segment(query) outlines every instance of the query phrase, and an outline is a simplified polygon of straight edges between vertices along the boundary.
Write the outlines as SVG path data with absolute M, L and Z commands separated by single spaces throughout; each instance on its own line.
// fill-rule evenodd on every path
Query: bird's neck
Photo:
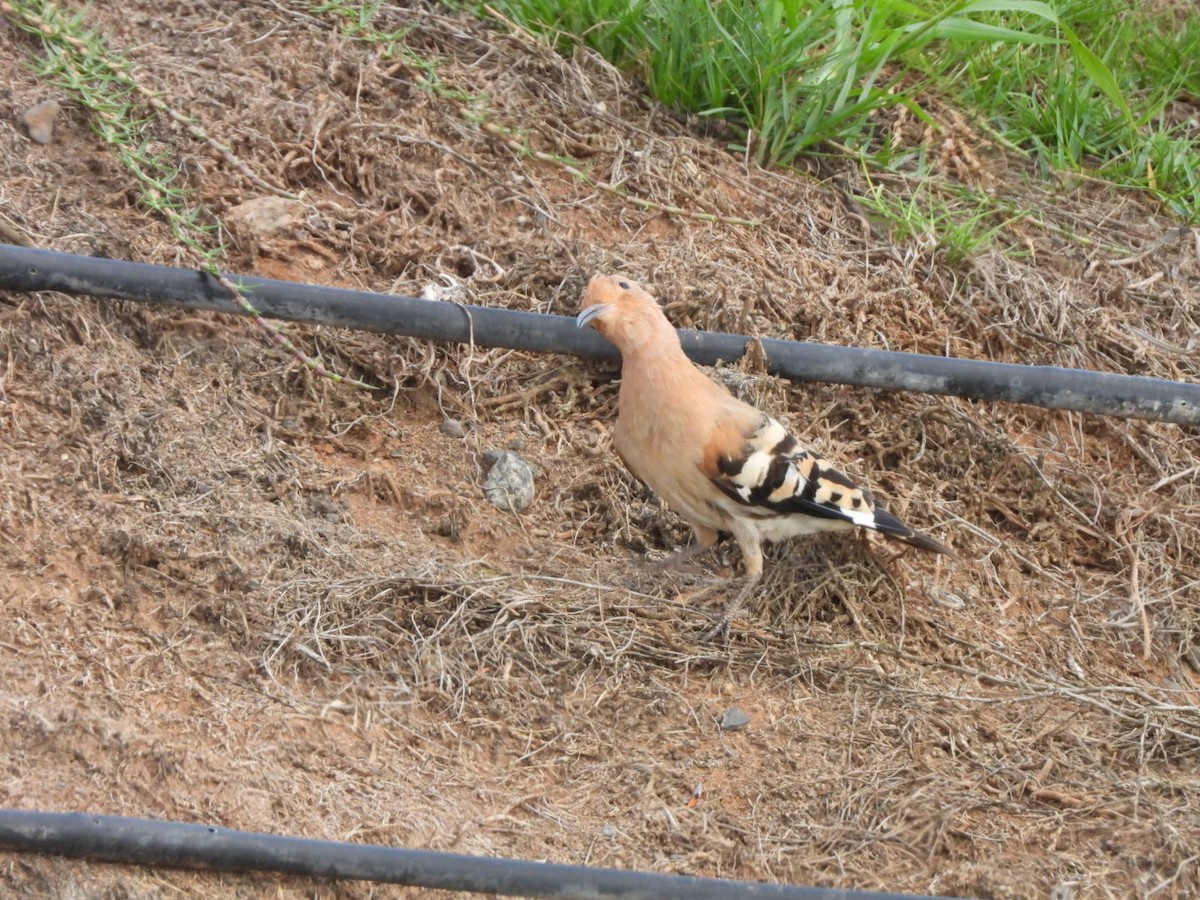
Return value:
M 682 349 L 676 336 L 672 333 L 670 341 L 658 340 L 636 347 L 627 347 L 623 353 L 622 380 L 624 386 L 631 387 L 635 384 L 640 392 L 648 388 L 651 393 L 660 394 L 664 392 L 674 394 L 695 389 L 695 383 L 708 380 L 688 358 Z
M 644 341 L 626 342 L 622 349 L 622 359 L 623 369 L 655 374 L 660 370 L 672 370 L 682 367 L 691 368 L 691 364 L 682 349 L 677 336 L 672 329 L 671 335 L 658 335 Z

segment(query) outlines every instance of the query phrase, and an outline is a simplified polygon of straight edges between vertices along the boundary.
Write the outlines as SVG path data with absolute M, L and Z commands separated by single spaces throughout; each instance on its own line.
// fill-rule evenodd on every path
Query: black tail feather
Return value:
M 945 555 L 954 558 L 958 558 L 958 554 L 950 547 L 938 539 L 917 531 L 908 526 L 899 519 L 877 505 L 874 510 L 875 529 L 889 538 L 895 539 L 921 549 Z

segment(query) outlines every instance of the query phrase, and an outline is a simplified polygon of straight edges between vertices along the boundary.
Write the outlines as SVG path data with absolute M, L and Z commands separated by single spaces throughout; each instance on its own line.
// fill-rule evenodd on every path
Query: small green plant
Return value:
M 413 25 L 404 25 L 393 29 L 381 28 L 376 24 L 384 5 L 381 0 L 361 0 L 354 2 L 347 0 L 331 0 L 311 7 L 311 14 L 330 18 L 346 37 L 377 46 L 383 59 L 396 59 L 418 73 L 415 82 L 420 89 L 437 97 L 462 103 L 470 112 L 468 117 L 481 118 L 481 107 L 486 106 L 486 97 L 469 93 L 445 84 L 440 76 L 438 63 L 414 51 L 406 42 L 413 30 Z
M 27 2 L 12 4 L 5 2 L 3 11 L 20 27 L 41 38 L 46 54 L 37 62 L 38 73 L 64 89 L 92 114 L 92 127 L 135 179 L 143 205 L 165 217 L 177 239 L 205 262 L 213 262 L 218 251 L 205 246 L 204 239 L 216 232 L 215 222 L 203 222 L 202 209 L 187 206 L 185 192 L 174 183 L 179 170 L 169 159 L 148 151 L 153 142 L 148 130 L 152 119 L 137 113 L 143 103 L 166 105 L 131 76 L 124 60 L 110 51 L 102 35 L 87 26 L 85 13 L 67 14 L 46 2 Z
M 0 11 L 18 27 L 40 39 L 45 54 L 38 64 L 40 73 L 64 89 L 92 114 L 92 126 L 136 182 L 141 204 L 164 218 L 177 241 L 192 254 L 198 266 L 216 278 L 274 342 L 319 376 L 371 390 L 373 386 L 328 371 L 319 360 L 307 356 L 291 342 L 284 328 L 263 318 L 234 284 L 220 274 L 217 263 L 223 249 L 212 241 L 218 230 L 217 222 L 199 205 L 190 205 L 185 191 L 175 181 L 179 168 L 173 160 L 150 151 L 153 141 L 149 131 L 154 117 L 138 113 L 141 105 L 184 126 L 192 137 L 208 144 L 242 175 L 262 189 L 288 197 L 295 197 L 259 177 L 225 144 L 212 137 L 197 124 L 175 110 L 133 76 L 125 60 L 110 49 L 102 34 L 88 27 L 85 12 L 67 14 L 44 0 L 0 0 Z
M 985 192 L 922 175 L 905 179 L 902 188 L 886 188 L 872 177 L 864 159 L 863 172 L 867 182 L 867 191 L 856 195 L 856 200 L 886 223 L 894 238 L 910 241 L 926 252 L 937 255 L 948 264 L 954 265 L 970 257 L 986 246 L 1009 225 L 1028 217 L 1027 213 L 1006 208 Z

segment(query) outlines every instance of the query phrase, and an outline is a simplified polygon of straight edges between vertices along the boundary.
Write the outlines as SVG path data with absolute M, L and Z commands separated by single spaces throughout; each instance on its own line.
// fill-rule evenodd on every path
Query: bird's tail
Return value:
M 890 538 L 900 541 L 921 549 L 945 555 L 954 558 L 958 558 L 958 554 L 949 546 L 936 538 L 915 530 L 890 513 L 876 505 L 874 512 L 874 529 Z

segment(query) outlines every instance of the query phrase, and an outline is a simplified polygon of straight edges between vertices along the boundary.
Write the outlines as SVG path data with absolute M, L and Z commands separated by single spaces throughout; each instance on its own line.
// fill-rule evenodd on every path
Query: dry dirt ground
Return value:
M 1195 428 L 754 377 L 742 384 L 912 521 L 960 549 L 958 563 L 851 538 L 795 542 L 770 553 L 766 583 L 725 647 L 699 641 L 715 607 L 690 596 L 739 562 L 726 548 L 702 575 L 664 574 L 642 566 L 688 539 L 678 520 L 628 476 L 608 448 L 616 371 L 575 360 L 298 326 L 291 333 L 338 369 L 388 387 L 376 395 L 314 378 L 243 319 L 92 299 L 0 294 L 0 806 L 158 817 L 308 837 L 801 884 L 1013 898 L 1200 896 L 1200 649 L 1200 442 Z M 931 243 L 891 241 L 850 196 L 866 184 L 854 166 L 834 159 L 804 172 L 763 172 L 650 105 L 619 74 L 586 54 L 567 61 L 512 30 L 422 6 L 384 7 L 380 25 L 411 29 L 395 51 L 338 34 L 330 17 L 293 2 L 90 5 L 86 18 L 135 63 L 141 81 L 230 147 L 260 177 L 303 195 L 298 217 L 273 234 L 237 223 L 236 206 L 267 195 L 176 124 L 154 117 L 150 151 L 171 161 L 203 219 L 227 225 L 227 271 L 412 294 L 436 284 L 472 303 L 568 315 L 593 271 L 622 271 L 652 285 L 680 326 L 1195 380 L 1200 329 L 1200 268 L 1195 237 L 1146 203 L 1086 180 L 1051 183 L 932 103 L 941 132 L 896 128 L 951 178 L 972 179 L 1042 216 L 1003 227 L 996 249 L 951 266 Z M 35 75 L 36 42 L 0 19 L 0 219 L 8 236 L 51 249 L 193 266 L 67 93 Z M 409 897 L 437 892 L 278 877 L 151 870 L 0 854 L 0 891 L 74 897 Z M 525 513 L 503 513 L 483 500 L 484 451 L 513 446 L 538 469 L 536 501 Z M 16 116 L 47 97 L 64 103 L 53 142 L 32 144 Z M 666 212 L 637 200 L 758 220 L 750 227 Z M 720 731 L 719 716 L 736 705 L 750 716 L 745 730 Z M 463 438 L 439 430 L 447 417 L 468 423 Z

